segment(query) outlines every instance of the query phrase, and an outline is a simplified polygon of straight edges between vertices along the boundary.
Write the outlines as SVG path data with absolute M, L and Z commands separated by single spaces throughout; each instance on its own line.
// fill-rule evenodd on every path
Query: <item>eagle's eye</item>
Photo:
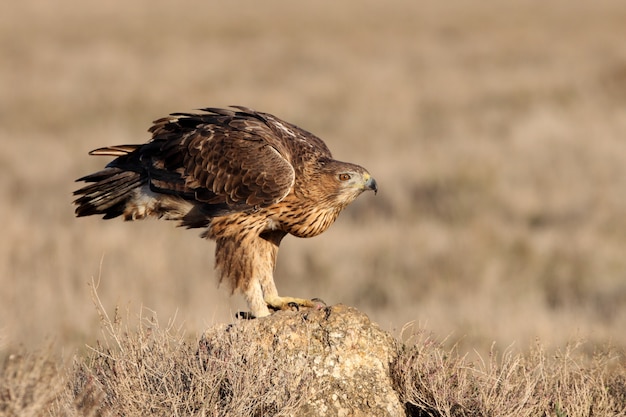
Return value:
M 350 179 L 351 177 L 351 175 L 347 173 L 340 173 L 338 177 L 340 181 L 346 181 Z

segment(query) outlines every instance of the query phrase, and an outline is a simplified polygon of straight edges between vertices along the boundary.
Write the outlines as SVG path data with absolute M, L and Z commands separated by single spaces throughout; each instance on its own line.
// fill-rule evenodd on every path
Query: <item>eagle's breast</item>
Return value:
M 323 207 L 316 205 L 314 201 L 300 201 L 298 205 L 288 201 L 284 201 L 268 208 L 267 225 L 267 230 L 280 230 L 298 237 L 306 238 L 313 237 L 322 233 L 336 220 L 342 208 L 329 206 Z

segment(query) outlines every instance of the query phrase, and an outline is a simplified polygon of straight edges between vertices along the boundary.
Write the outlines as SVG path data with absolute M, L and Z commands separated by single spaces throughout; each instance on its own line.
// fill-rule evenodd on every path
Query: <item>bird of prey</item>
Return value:
M 336 219 L 340 212 L 366 190 L 377 191 L 377 183 L 368 171 L 359 165 L 335 160 L 325 143 L 313 134 L 271 115 L 240 106 L 234 106 L 228 109 L 205 108 L 196 113 L 175 113 L 155 121 L 150 129 L 152 138 L 145 144 L 110 146 L 93 150 L 90 154 L 116 157 L 104 169 L 78 179 L 88 183 L 74 193 L 77 216 L 102 215 L 105 220 L 121 216 L 125 221 L 153 217 L 178 221 L 181 226 L 205 229 L 201 236 L 215 241 L 215 264 L 220 280 L 228 282 L 233 292 L 241 292 L 247 301 L 252 318 L 266 316 L 272 311 L 302 307 L 320 307 L 319 301 L 279 296 L 273 278 L 278 248 L 284 236 L 313 237 L 325 231 Z

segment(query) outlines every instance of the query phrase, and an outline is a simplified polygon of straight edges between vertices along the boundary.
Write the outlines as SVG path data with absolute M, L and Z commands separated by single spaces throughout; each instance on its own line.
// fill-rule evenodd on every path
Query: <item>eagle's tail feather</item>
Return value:
M 102 156 L 100 155 L 109 156 L 124 156 L 129 154 L 137 149 L 142 145 L 121 145 L 109 146 L 96 149 L 89 152 L 89 155 L 95 155 Z
M 147 178 L 139 173 L 132 171 L 128 171 L 118 168 L 105 168 L 105 169 L 90 175 L 81 178 L 76 181 L 84 181 L 90 184 L 74 192 L 74 195 L 80 196 L 73 202 L 76 206 L 75 212 L 78 217 L 100 214 L 104 214 L 103 219 L 113 218 L 124 214 L 127 220 L 137 217 L 132 215 L 128 216 L 128 206 L 135 198 L 138 190 L 147 182 Z
M 77 179 L 88 183 L 81 188 L 75 191 L 75 212 L 78 217 L 94 215 L 102 215 L 105 220 L 121 216 L 126 220 L 142 219 L 149 216 L 163 219 L 180 221 L 180 225 L 190 228 L 207 227 L 212 217 L 249 208 L 246 204 L 241 207 L 228 205 L 223 202 L 201 202 L 195 200 L 198 191 L 187 187 L 181 173 L 143 163 L 138 152 L 143 145 L 118 145 L 100 148 L 90 152 L 91 155 L 117 156 L 104 169 Z M 208 194 L 207 200 L 215 196 Z

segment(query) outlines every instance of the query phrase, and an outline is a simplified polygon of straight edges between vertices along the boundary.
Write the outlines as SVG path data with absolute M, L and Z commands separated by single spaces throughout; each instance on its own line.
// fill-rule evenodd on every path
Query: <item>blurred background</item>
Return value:
M 265 1 L 261 4 L 247 0 L 174 2 L 161 0 L 97 2 L 28 0 L 6 4 L 0 17 L 0 255 L 0 347 L 37 346 L 49 338 L 68 351 L 93 343 L 101 331 L 88 284 L 95 280 L 103 306 L 111 315 L 117 305 L 133 319 L 145 308 L 164 322 L 173 321 L 194 335 L 216 322 L 232 321 L 234 312 L 246 308 L 241 298 L 217 286 L 213 265 L 213 243 L 199 238 L 200 230 L 185 230 L 163 221 L 128 222 L 74 217 L 71 202 L 76 178 L 99 169 L 110 160 L 86 155 L 97 146 L 147 142 L 150 122 L 171 112 L 214 106 L 244 105 L 276 115 L 324 138 L 336 158 L 364 165 L 378 180 L 379 194 L 363 194 L 325 234 L 312 239 L 285 238 L 279 254 L 276 282 L 282 295 L 323 298 L 328 304 L 343 303 L 355 306 L 396 336 L 410 322 L 468 350 L 486 351 L 494 340 L 501 349 L 513 344 L 524 349 L 536 339 L 556 347 L 575 339 L 585 339 L 590 350 L 609 344 L 626 347 L 626 5 L 621 1 L 402 1 Z

